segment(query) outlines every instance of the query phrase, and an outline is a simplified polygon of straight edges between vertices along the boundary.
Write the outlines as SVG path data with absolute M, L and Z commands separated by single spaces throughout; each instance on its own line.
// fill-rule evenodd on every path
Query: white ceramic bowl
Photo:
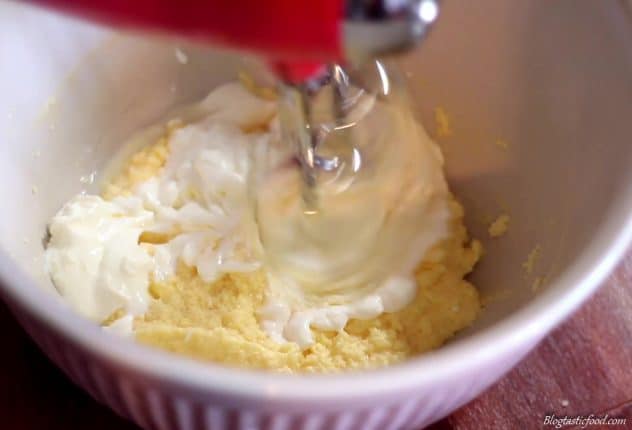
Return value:
M 234 76 L 236 57 L 181 45 L 190 61 L 181 65 L 173 52 L 178 43 L 111 35 L 106 31 L 11 3 L 0 3 L 0 187 L 3 205 L 0 238 L 1 294 L 40 347 L 77 383 L 102 402 L 146 428 L 165 429 L 380 429 L 417 428 L 441 417 L 473 398 L 511 368 L 545 335 L 592 293 L 623 253 L 632 235 L 632 111 L 632 76 L 631 25 L 624 10 L 626 3 L 562 0 L 551 2 L 497 0 L 481 2 L 445 2 L 441 18 L 425 45 L 403 62 L 421 120 L 433 130 L 433 107 L 442 106 L 452 118 L 453 138 L 442 141 L 451 185 L 466 206 L 469 226 L 475 236 L 487 239 L 484 220 L 506 210 L 512 217 L 508 234 L 499 240 L 485 240 L 488 253 L 472 277 L 484 295 L 492 297 L 478 322 L 441 349 L 400 365 L 380 370 L 331 376 L 287 376 L 233 369 L 193 361 L 116 338 L 72 313 L 58 298 L 42 270 L 42 242 L 46 221 L 71 195 L 87 187 L 92 172 L 98 172 L 129 133 L 162 117 L 171 106 L 198 99 L 216 84 Z M 541 253 L 531 276 L 524 273 L 521 264 L 536 245 Z M 531 287 L 536 277 L 546 278 L 537 294 Z M 509 143 L 506 151 L 493 143 L 499 138 Z

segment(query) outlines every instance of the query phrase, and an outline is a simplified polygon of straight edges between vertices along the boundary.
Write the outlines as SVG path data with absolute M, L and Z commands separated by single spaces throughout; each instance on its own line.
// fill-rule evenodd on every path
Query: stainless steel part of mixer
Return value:
M 395 54 L 411 48 L 423 37 L 438 15 L 439 10 L 437 0 L 348 0 L 346 4 L 346 18 L 343 29 L 345 44 L 345 55 L 351 67 L 357 66 L 376 57 Z M 282 92 L 284 99 L 281 104 L 281 113 L 282 123 L 287 141 L 294 142 L 304 181 L 303 197 L 307 210 L 315 210 L 317 206 L 316 188 L 318 171 L 330 172 L 338 169 L 343 159 L 349 159 L 350 154 L 356 155 L 351 144 L 337 146 L 346 154 L 337 154 L 326 157 L 318 155 L 317 148 L 323 139 L 311 119 L 313 95 L 323 86 L 331 84 L 333 92 L 333 104 L 331 111 L 339 126 L 344 122 L 344 111 L 343 105 L 347 100 L 347 93 L 350 87 L 349 77 L 346 71 L 338 64 L 332 64 L 327 68 L 327 73 L 297 85 L 282 85 Z M 335 137 L 339 140 L 345 138 L 344 126 L 342 131 Z M 354 81 L 355 85 L 362 84 Z
M 282 98 L 279 110 L 284 141 L 289 142 L 295 147 L 297 159 L 300 165 L 304 185 L 303 190 L 303 198 L 307 210 L 316 210 L 317 202 L 315 190 L 318 171 L 332 172 L 339 168 L 344 159 L 348 158 L 348 154 L 339 153 L 327 156 L 318 155 L 317 150 L 324 138 L 333 136 L 323 136 L 322 131 L 313 121 L 313 100 L 317 92 L 324 86 L 330 86 L 333 93 L 331 111 L 334 121 L 334 127 L 338 129 L 336 139 L 344 139 L 344 132 L 345 102 L 348 102 L 348 94 L 350 82 L 347 73 L 339 65 L 331 64 L 327 73 L 299 85 L 281 85 L 281 92 Z M 341 146 L 340 151 L 348 152 L 352 151 L 352 144 Z
M 347 0 L 343 30 L 345 56 L 350 63 L 354 64 L 381 56 L 401 52 L 411 48 L 421 39 L 438 16 L 439 8 L 437 0 Z

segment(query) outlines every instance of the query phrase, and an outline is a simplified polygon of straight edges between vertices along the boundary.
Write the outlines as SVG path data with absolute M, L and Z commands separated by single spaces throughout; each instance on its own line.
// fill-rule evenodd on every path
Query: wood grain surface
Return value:
M 431 426 L 432 430 L 455 429 L 542 429 L 544 416 L 554 414 L 558 417 L 593 414 L 627 418 L 627 424 L 616 428 L 632 428 L 632 251 L 604 286 L 572 317 L 549 336 L 522 362 L 510 373 L 480 396 L 445 419 Z M 133 430 L 136 426 L 116 416 L 106 408 L 98 404 L 70 382 L 45 358 L 23 332 L 5 307 L 0 304 L 0 324 L 3 328 L 3 350 L 0 356 L 0 415 L 5 429 L 47 429 Z

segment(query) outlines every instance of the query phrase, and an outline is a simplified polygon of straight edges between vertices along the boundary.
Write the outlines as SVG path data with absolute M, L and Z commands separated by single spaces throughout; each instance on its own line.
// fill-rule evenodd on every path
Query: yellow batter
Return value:
M 259 326 L 256 313 L 263 303 L 267 277 L 261 272 L 230 274 L 213 283 L 202 282 L 195 269 L 180 265 L 175 277 L 165 282 L 150 281 L 150 293 L 154 299 L 146 313 L 134 320 L 135 337 L 142 343 L 199 359 L 235 366 L 290 372 L 327 372 L 385 366 L 438 347 L 457 332 L 471 324 L 481 310 L 479 296 L 474 286 L 462 278 L 473 269 L 483 252 L 480 242 L 469 239 L 463 220 L 463 209 L 455 199 L 451 201 L 450 237 L 434 247 L 419 265 L 416 274 L 418 292 L 413 302 L 399 312 L 383 314 L 376 319 L 367 321 L 351 320 L 342 332 L 313 332 L 315 343 L 303 351 L 294 343 L 277 344 Z M 107 199 L 130 192 L 133 187 L 159 173 L 168 156 L 168 141 L 170 133 L 177 124 L 172 124 L 165 128 L 165 136 L 152 145 L 137 152 L 117 176 L 104 188 L 103 197 Z M 144 238 L 148 243 L 153 238 Z

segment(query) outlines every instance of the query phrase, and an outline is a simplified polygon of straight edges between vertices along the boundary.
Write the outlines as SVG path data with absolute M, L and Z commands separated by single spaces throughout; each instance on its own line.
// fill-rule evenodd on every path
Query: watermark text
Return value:
M 558 429 L 569 426 L 578 427 L 583 429 L 592 426 L 624 426 L 627 422 L 627 418 L 623 417 L 612 417 L 607 414 L 602 416 L 592 414 L 585 416 L 580 415 L 576 416 L 570 416 L 566 415 L 562 416 L 557 416 L 553 414 L 543 416 L 543 427 L 551 427 Z

